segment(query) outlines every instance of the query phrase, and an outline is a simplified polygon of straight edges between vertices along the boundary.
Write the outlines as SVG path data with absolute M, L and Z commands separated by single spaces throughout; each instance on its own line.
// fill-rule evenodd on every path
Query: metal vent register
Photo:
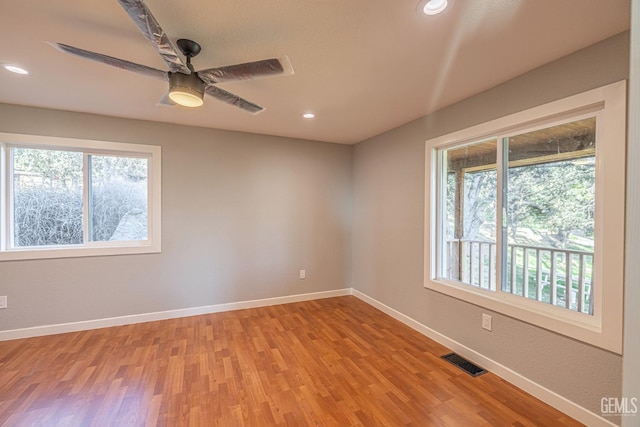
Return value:
M 475 377 L 486 373 L 486 370 L 472 363 L 458 355 L 454 353 L 450 353 L 441 357 L 471 375 Z

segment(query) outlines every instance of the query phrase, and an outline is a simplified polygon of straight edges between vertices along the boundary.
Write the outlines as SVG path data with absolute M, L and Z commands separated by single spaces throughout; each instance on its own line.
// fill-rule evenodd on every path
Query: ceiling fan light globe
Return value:
M 181 106 L 193 108 L 203 105 L 204 87 L 204 83 L 195 73 L 190 75 L 179 73 L 170 73 L 170 82 L 169 97 L 172 101 Z
M 169 93 L 169 98 L 174 102 L 179 105 L 186 107 L 198 107 L 203 105 L 203 100 L 201 95 L 194 91 L 191 93 L 189 88 L 172 88 Z

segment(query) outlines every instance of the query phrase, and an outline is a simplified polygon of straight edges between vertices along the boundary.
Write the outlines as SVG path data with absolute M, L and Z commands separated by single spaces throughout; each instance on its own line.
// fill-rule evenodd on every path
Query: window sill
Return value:
M 153 244 L 147 241 L 142 242 L 128 242 L 125 244 L 120 243 L 117 247 L 112 245 L 106 246 L 101 245 L 95 247 L 75 246 L 52 248 L 33 248 L 13 249 L 0 252 L 0 262 L 5 261 L 35 260 L 40 259 L 71 258 L 101 256 L 128 255 L 138 254 L 161 253 L 161 248 L 160 244 Z

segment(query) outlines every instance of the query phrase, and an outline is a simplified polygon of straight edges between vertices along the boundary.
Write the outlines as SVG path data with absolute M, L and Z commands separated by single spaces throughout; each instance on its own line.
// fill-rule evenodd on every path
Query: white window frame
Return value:
M 0 261 L 77 257 L 154 253 L 161 253 L 161 147 L 159 146 L 43 136 L 18 134 L 0 133 Z M 84 157 L 83 178 L 83 229 L 85 236 L 88 231 L 87 221 L 88 215 L 88 168 L 87 162 L 88 156 L 95 155 L 141 157 L 148 159 L 147 176 L 148 235 L 146 240 L 128 241 L 110 241 L 94 242 L 88 241 L 83 244 L 34 247 L 12 247 L 13 230 L 10 194 L 10 187 L 13 179 L 9 153 L 10 147 L 20 147 L 82 152 Z
M 573 338 L 616 353 L 622 354 L 624 265 L 625 178 L 626 131 L 626 80 L 615 83 L 426 141 L 425 230 L 424 287 Z M 593 273 L 594 293 L 594 315 L 583 314 L 501 291 L 501 254 L 497 251 L 496 291 L 490 291 L 443 278 L 437 276 L 438 205 L 437 150 L 522 132 L 585 116 L 597 116 L 596 139 L 596 186 L 595 239 Z M 497 248 L 502 246 L 501 228 L 497 227 Z M 497 224 L 502 224 L 501 211 L 497 210 Z M 498 185 L 501 186 L 502 175 L 498 171 Z M 501 206 L 501 194 L 498 190 L 498 206 Z M 498 164 L 502 163 L 498 149 Z

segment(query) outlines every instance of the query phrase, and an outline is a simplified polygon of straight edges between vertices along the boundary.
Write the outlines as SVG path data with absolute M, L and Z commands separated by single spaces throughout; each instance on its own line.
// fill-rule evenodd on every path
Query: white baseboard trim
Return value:
M 64 333 L 146 322 L 214 313 L 283 304 L 348 295 L 351 295 L 351 288 L 335 290 L 286 296 L 228 303 L 157 312 L 139 314 L 68 323 L 39 326 L 12 330 L 0 331 L 0 341 L 17 339 Z
M 505 366 L 422 324 L 417 321 L 355 289 L 351 289 L 352 294 L 358 298 L 435 341 L 488 370 L 505 380 L 582 423 L 588 426 L 599 427 L 618 427 L 618 425 L 600 416 L 531 380 Z

